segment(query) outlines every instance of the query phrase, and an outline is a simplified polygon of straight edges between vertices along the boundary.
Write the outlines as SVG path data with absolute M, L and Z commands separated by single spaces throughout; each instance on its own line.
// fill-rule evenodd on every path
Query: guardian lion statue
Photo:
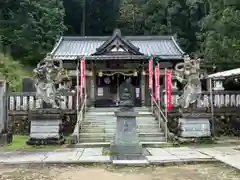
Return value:
M 177 102 L 179 106 L 179 112 L 183 112 L 184 109 L 193 108 L 197 103 L 198 98 L 202 97 L 201 96 L 202 88 L 201 90 L 200 71 L 200 59 L 194 60 L 196 59 L 191 59 L 188 55 L 184 57 L 184 62 L 182 63 L 177 64 L 175 68 L 175 78 L 181 83 L 185 84 L 183 91 L 183 93 L 177 100 Z
M 61 99 L 57 92 L 56 88 L 56 84 L 58 84 L 62 81 L 62 77 L 61 77 L 63 70 L 63 64 L 61 60 L 55 60 L 51 58 L 52 57 L 48 55 L 43 61 L 41 61 L 33 71 L 36 90 L 36 97 L 37 99 L 41 99 L 46 103 L 52 105 L 52 108 L 59 108 L 59 107 L 56 102 L 57 100 L 61 100 Z

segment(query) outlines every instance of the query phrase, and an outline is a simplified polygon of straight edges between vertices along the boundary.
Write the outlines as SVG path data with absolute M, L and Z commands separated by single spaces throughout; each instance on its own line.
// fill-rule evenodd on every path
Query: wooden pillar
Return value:
M 96 83 L 95 82 L 96 78 L 95 73 L 94 64 L 92 61 L 91 68 L 91 73 L 92 71 L 91 76 L 89 87 L 90 90 L 89 95 L 91 100 L 91 104 L 93 105 L 95 101 L 95 85 Z
M 145 80 L 145 106 L 150 106 L 151 104 L 151 102 L 149 90 L 149 75 L 147 74 L 144 76 Z
M 146 74 L 144 70 L 142 70 L 141 77 L 141 102 L 142 106 L 146 106 L 145 95 L 146 91 L 145 93 L 146 87 L 146 75 L 145 77 Z

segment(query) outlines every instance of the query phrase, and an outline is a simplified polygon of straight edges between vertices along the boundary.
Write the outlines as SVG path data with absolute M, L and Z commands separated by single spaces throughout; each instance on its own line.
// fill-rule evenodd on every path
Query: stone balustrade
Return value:
M 235 108 L 240 107 L 240 91 L 214 91 L 212 92 L 213 96 L 213 104 L 214 108 Z M 211 101 L 210 92 L 206 91 L 203 91 L 201 96 L 198 100 L 197 103 L 197 107 L 200 108 L 210 108 L 211 106 Z M 172 93 L 173 97 L 172 98 L 172 102 L 174 107 L 177 106 L 177 98 L 183 93 L 179 91 L 175 91 L 173 92 Z M 166 99 L 166 97 L 165 96 L 163 105 L 165 105 Z
M 8 94 L 8 109 L 11 111 L 27 111 L 32 110 L 37 108 L 41 108 L 43 103 L 41 99 L 36 99 L 36 93 L 34 92 L 14 92 Z M 59 101 L 60 107 L 60 109 L 67 110 L 74 110 L 76 106 L 75 103 L 75 97 L 76 97 L 75 93 L 67 92 L 66 94 L 66 92 L 62 94 L 61 99 L 63 100 Z

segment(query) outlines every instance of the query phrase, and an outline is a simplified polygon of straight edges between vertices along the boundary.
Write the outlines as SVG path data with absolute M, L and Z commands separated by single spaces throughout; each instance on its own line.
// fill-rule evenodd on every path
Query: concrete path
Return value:
M 240 170 L 240 148 L 236 146 L 230 147 L 223 147 L 201 148 L 190 148 L 186 147 L 174 148 L 148 148 L 146 149 L 150 155 L 146 156 L 146 159 L 140 160 L 111 160 L 111 156 L 105 156 L 103 153 L 103 148 L 70 148 L 54 150 L 30 150 L 22 151 L 0 152 L 0 163 L 5 164 L 43 164 L 48 163 L 53 164 L 66 163 L 106 163 L 136 165 L 154 164 L 177 163 L 191 162 L 210 161 L 220 161 L 230 165 Z
M 0 156 L 0 162 L 4 164 L 21 164 L 42 163 L 49 163 L 53 164 L 64 163 L 73 163 L 90 162 L 94 163 L 95 162 L 111 162 L 109 156 L 103 156 L 102 153 L 103 152 L 103 148 L 68 148 L 66 149 L 50 150 L 46 150 L 16 151 L 1 153 Z
M 49 163 L 53 164 L 66 163 L 107 163 L 136 165 L 149 164 L 179 163 L 184 162 L 197 161 L 209 161 L 213 160 L 213 157 L 205 154 L 197 150 L 185 147 L 180 148 L 146 148 L 150 155 L 145 157 L 147 158 L 143 160 L 116 160 L 112 161 L 110 156 L 103 155 L 103 148 L 70 148 L 54 150 L 34 150 L 22 151 L 0 152 L 0 163 L 5 164 L 40 164 Z
M 232 146 L 228 147 L 222 147 L 206 148 L 202 148 L 196 149 L 200 152 L 205 154 L 222 162 L 238 169 L 240 169 L 240 147 L 235 146 Z
M 208 161 L 213 160 L 213 158 L 198 151 L 197 150 L 186 147 L 182 147 L 178 148 L 147 148 L 147 149 L 151 154 L 153 156 L 147 156 L 148 161 L 152 163 L 167 163 L 186 162 L 193 162 L 204 161 Z

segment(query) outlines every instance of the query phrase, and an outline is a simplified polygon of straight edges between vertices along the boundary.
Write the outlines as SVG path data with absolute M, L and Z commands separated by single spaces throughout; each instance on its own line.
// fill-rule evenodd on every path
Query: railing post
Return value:
M 80 126 L 80 122 L 82 114 L 81 111 L 79 115 L 78 113 L 77 120 L 77 138 L 78 144 L 80 141 L 80 128 L 79 130 Z
M 159 123 L 158 121 L 159 125 L 159 129 L 161 129 L 161 124 L 160 117 L 161 119 L 160 111 L 159 109 L 158 114 L 158 119 Z
M 85 97 L 84 102 L 84 116 L 86 114 L 86 110 L 87 102 L 87 95 L 85 95 L 84 99 Z
M 153 93 L 151 92 L 154 92 L 150 89 L 149 88 L 150 93 L 151 103 L 151 112 L 154 113 L 153 110 Z
M 167 117 L 165 123 L 165 129 L 164 127 L 165 131 L 165 139 L 167 143 L 168 141 L 168 127 L 167 122 L 168 124 Z
M 213 99 L 212 84 L 212 80 L 210 77 L 210 101 L 211 105 L 210 103 L 211 110 L 211 114 L 212 124 L 212 135 L 214 138 L 215 134 L 215 128 L 214 113 L 214 104 Z

